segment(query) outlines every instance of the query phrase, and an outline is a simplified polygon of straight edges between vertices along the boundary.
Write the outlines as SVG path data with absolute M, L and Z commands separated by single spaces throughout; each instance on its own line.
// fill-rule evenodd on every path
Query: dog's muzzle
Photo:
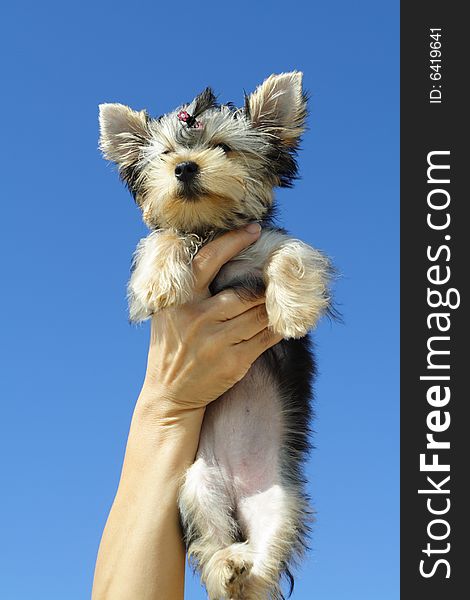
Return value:
M 193 181 L 199 170 L 197 163 L 190 161 L 186 161 L 180 163 L 176 165 L 175 170 L 175 177 L 181 182 L 185 184 L 189 184 Z
M 178 188 L 178 196 L 187 201 L 196 201 L 201 191 L 198 184 L 197 175 L 199 171 L 199 167 L 195 162 L 189 161 L 185 161 L 176 165 L 175 170 L 175 177 L 180 182 Z

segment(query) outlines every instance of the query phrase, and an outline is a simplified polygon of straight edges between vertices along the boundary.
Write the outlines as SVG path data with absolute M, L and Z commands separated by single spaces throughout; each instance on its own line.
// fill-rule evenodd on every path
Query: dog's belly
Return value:
M 268 489 L 279 480 L 280 451 L 282 440 L 282 412 L 278 381 L 265 358 L 261 356 L 252 366 L 244 378 L 219 398 L 207 407 L 201 432 L 198 452 L 198 456 L 204 459 L 206 463 L 219 469 L 220 476 L 235 502 L 244 496 Z M 211 286 L 211 292 L 215 294 L 226 288 L 234 288 L 239 293 L 244 291 L 258 294 L 263 287 L 262 270 L 265 254 L 260 244 L 255 244 L 242 253 L 244 258 L 236 257 L 223 266 Z
M 236 499 L 267 489 L 279 481 L 280 453 L 283 430 L 281 399 L 276 379 L 262 356 L 252 366 L 244 378 L 207 408 L 201 433 L 198 454 L 207 464 L 219 467 L 221 478 L 225 480 L 226 485 Z

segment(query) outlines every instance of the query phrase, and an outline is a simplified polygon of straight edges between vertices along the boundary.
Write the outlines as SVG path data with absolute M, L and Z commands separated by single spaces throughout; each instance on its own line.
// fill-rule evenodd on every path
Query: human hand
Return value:
M 229 232 L 204 246 L 194 258 L 193 267 L 197 300 L 182 306 L 165 308 L 152 317 L 151 338 L 146 378 L 144 386 L 147 403 L 160 414 L 203 408 L 230 388 L 245 375 L 253 362 L 266 350 L 283 338 L 269 330 L 264 297 L 253 300 L 242 300 L 229 288 L 212 297 L 208 297 L 210 284 L 224 264 L 259 238 L 260 227 L 253 224 L 244 229 Z

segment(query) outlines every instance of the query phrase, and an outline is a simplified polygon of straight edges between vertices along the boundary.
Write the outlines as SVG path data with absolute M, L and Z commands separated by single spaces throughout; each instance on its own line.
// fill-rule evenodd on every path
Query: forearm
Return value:
M 184 570 L 185 556 L 178 519 L 177 497 L 182 475 L 195 458 L 204 409 L 171 412 L 162 407 L 165 401 L 155 387 L 144 387 L 136 406 L 130 430 L 120 484 L 102 538 L 97 561 L 93 591 L 93 600 L 155 600 L 161 598 L 168 600 L 182 600 L 184 591 Z
M 227 233 L 202 248 L 193 261 L 195 300 L 184 305 L 164 308 L 152 317 L 151 337 L 145 383 L 133 416 L 120 483 L 102 538 L 97 560 L 92 600 L 182 600 L 184 593 L 184 577 L 185 555 L 179 523 L 177 499 L 183 475 L 195 459 L 205 407 L 242 379 L 256 358 L 281 339 L 266 329 L 268 324 L 263 297 L 245 301 L 232 291 L 227 290 L 210 298 L 209 285 L 223 264 L 257 239 L 260 231 L 249 229 Z

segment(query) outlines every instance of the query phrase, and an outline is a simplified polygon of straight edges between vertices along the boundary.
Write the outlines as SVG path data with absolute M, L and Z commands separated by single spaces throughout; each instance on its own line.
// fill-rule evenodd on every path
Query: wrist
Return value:
M 202 421 L 205 411 L 205 406 L 191 406 L 183 399 L 178 398 L 171 389 L 163 385 L 152 383 L 145 381 L 138 398 L 135 409 L 135 413 L 138 418 L 163 425 L 170 424 L 170 425 L 193 420 L 196 422 Z
M 167 477 L 175 483 L 194 460 L 199 442 L 200 432 L 204 415 L 204 409 L 181 409 L 160 389 L 148 389 L 144 387 L 137 401 L 132 419 L 126 450 L 123 473 L 123 479 L 127 482 L 137 478 L 140 486 L 147 473 L 150 478 L 154 477 L 155 469 L 169 473 Z

